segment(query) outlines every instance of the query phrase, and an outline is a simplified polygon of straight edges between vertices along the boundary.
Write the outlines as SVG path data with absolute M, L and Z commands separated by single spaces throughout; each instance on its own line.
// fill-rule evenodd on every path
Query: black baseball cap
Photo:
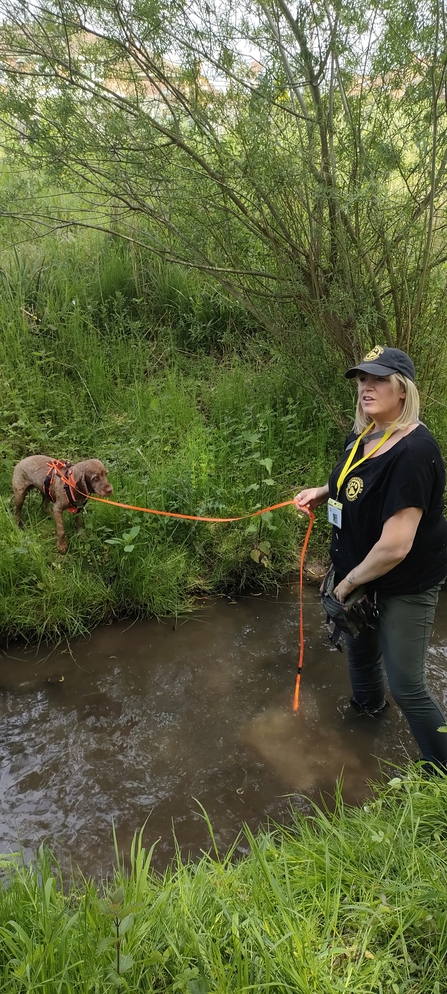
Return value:
M 415 369 L 412 361 L 407 354 L 396 348 L 391 348 L 379 346 L 375 346 L 364 358 L 358 365 L 349 369 L 345 374 L 346 378 L 354 378 L 359 371 L 367 372 L 379 376 L 388 376 L 394 373 L 400 373 L 414 382 L 415 378 Z

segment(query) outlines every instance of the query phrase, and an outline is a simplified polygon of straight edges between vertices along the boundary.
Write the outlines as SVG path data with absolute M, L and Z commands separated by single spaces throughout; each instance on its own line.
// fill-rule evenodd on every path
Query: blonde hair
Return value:
M 392 423 L 393 431 L 406 428 L 419 420 L 420 400 L 418 391 L 414 382 L 400 373 L 394 373 L 389 376 L 389 380 L 405 390 L 405 396 L 402 409 L 398 418 Z M 368 425 L 374 423 L 373 419 L 363 411 L 359 398 L 357 402 L 355 419 L 353 429 L 356 434 L 360 434 Z

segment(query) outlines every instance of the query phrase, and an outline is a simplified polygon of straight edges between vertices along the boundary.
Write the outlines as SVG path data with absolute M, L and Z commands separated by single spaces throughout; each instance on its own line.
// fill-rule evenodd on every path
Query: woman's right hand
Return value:
M 328 500 L 329 492 L 328 486 L 326 485 L 322 487 L 309 488 L 301 490 L 294 498 L 294 502 L 299 510 L 307 508 L 313 511 Z

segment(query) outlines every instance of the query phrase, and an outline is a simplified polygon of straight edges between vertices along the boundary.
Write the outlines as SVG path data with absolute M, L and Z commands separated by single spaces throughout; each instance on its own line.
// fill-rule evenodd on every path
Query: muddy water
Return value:
M 113 863 L 112 822 L 122 851 L 127 852 L 134 832 L 147 821 L 143 839 L 147 847 L 157 841 L 154 863 L 161 870 L 174 854 L 173 830 L 184 856 L 209 848 L 210 840 L 200 805 L 206 809 L 222 850 L 232 844 L 244 821 L 254 830 L 269 819 L 287 820 L 291 802 L 305 812 L 323 794 L 329 802 L 338 776 L 344 770 L 344 797 L 348 803 L 357 803 L 368 794 L 368 782 L 417 757 L 417 749 L 395 705 L 379 720 L 357 715 L 346 704 L 349 694 L 345 655 L 330 647 L 316 589 L 305 591 L 306 646 L 299 713 L 294 716 L 291 706 L 296 672 L 298 605 L 295 589 L 281 591 L 278 598 L 241 597 L 235 604 L 225 599 L 204 602 L 195 613 L 177 622 L 121 622 L 99 628 L 89 637 L 55 649 L 4 649 L 0 656 L 0 851 L 10 851 L 20 842 L 26 856 L 45 840 L 66 866 L 69 858 L 87 874 L 108 873 Z M 447 594 L 442 594 L 429 656 L 430 681 L 443 703 L 447 704 Z

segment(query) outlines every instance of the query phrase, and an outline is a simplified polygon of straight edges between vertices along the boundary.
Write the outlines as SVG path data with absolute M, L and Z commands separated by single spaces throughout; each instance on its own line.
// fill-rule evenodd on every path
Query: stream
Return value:
M 53 647 L 13 646 L 0 651 L 0 851 L 9 852 L 21 847 L 27 860 L 42 841 L 48 844 L 63 866 L 72 865 L 95 877 L 109 873 L 114 863 L 113 826 L 120 851 L 128 853 L 133 834 L 144 826 L 144 846 L 155 844 L 153 865 L 162 871 L 174 856 L 176 843 L 185 859 L 211 847 L 203 808 L 212 824 L 217 846 L 222 852 L 232 845 L 245 822 L 253 831 L 270 821 L 287 821 L 291 804 L 306 813 L 322 799 L 330 806 L 337 780 L 343 772 L 343 797 L 348 804 L 359 804 L 370 793 L 369 781 L 391 776 L 419 752 L 395 703 L 379 719 L 357 713 L 350 707 L 346 655 L 330 646 L 317 588 L 307 586 L 304 593 L 305 650 L 299 711 L 292 710 L 298 651 L 298 586 L 289 586 L 274 596 L 243 596 L 234 601 L 225 597 L 197 601 L 197 610 L 177 620 L 121 621 L 99 627 L 89 636 Z M 447 705 L 447 595 L 441 594 L 428 659 L 429 682 L 442 703 Z M 235 852 L 245 853 L 247 844 L 242 836 Z

